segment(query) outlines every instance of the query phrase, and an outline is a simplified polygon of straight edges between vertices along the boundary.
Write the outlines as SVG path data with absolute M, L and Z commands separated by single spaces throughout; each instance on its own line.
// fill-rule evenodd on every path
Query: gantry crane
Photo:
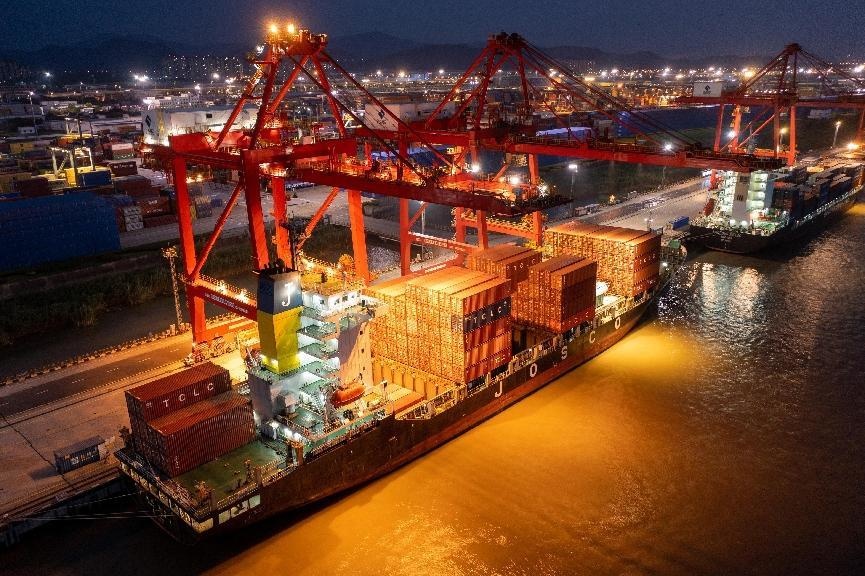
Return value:
M 415 142 L 414 137 L 421 135 L 427 143 L 460 147 L 469 165 L 477 166 L 479 150 L 486 149 L 527 156 L 530 185 L 539 186 L 538 154 L 568 158 L 593 159 L 678 167 L 713 168 L 747 172 L 757 169 L 772 169 L 782 165 L 777 159 L 759 157 L 737 150 L 731 153 L 704 148 L 699 142 L 680 133 L 647 114 L 631 109 L 627 103 L 577 75 L 567 67 L 518 35 L 503 32 L 489 37 L 486 45 L 428 118 L 411 124 L 413 131 L 391 130 L 364 131 L 359 133 L 396 140 L 403 149 Z M 542 241 L 543 221 L 541 212 L 530 213 L 518 222 L 485 217 L 484 213 L 457 207 L 455 211 L 456 242 L 464 242 L 467 227 L 477 228 L 480 245 L 485 245 L 488 230 L 527 238 L 538 244 Z M 570 122 L 570 114 L 583 109 L 595 110 L 635 136 L 631 142 L 622 142 L 610 137 L 579 137 Z M 506 70 L 516 71 L 521 99 L 506 110 L 489 102 L 488 93 L 497 75 Z M 565 133 L 565 138 L 539 136 L 535 120 L 538 114 L 552 116 Z M 446 116 L 449 105 L 455 111 Z M 504 168 L 496 177 L 502 178 Z
M 155 153 L 171 165 L 172 180 L 175 186 L 188 301 L 194 342 L 205 342 L 221 334 L 218 328 L 207 327 L 204 306 L 206 301 L 250 319 L 256 319 L 256 301 L 248 295 L 201 273 L 210 253 L 241 195 L 245 198 L 254 270 L 261 270 L 277 259 L 294 268 L 287 230 L 277 224 L 271 249 L 266 235 L 261 196 L 261 178 L 269 179 L 276 223 L 286 221 L 285 179 L 295 179 L 333 187 L 330 195 L 313 216 L 305 232 L 307 237 L 342 189 L 347 193 L 356 275 L 365 280 L 369 278 L 360 190 L 400 198 L 402 254 L 405 269 L 410 241 L 409 199 L 470 209 L 479 214 L 522 215 L 567 202 L 566 198 L 559 197 L 529 183 L 504 182 L 461 169 L 426 140 L 424 135 L 397 118 L 326 52 L 327 37 L 290 25 L 272 26 L 252 61 L 255 68 L 221 133 L 195 133 L 170 136 L 168 147 L 160 147 Z M 240 178 L 201 251 L 195 251 L 187 174 L 189 164 L 235 170 Z M 283 132 L 278 113 L 281 103 L 301 75 L 321 91 L 334 117 L 339 137 L 303 144 Z M 406 137 L 393 141 L 371 131 L 363 130 L 363 138 L 352 133 L 347 126 L 348 118 L 363 129 L 364 120 L 338 97 L 337 82 L 347 85 L 383 111 Z M 436 157 L 433 167 L 420 167 L 409 159 L 403 144 L 409 138 Z M 235 130 L 234 123 L 244 106 L 256 101 L 259 112 L 252 130 Z M 444 241 L 448 248 L 463 251 L 472 249 L 463 242 Z M 383 150 L 391 160 L 384 162 L 371 160 L 374 149 Z M 419 239 L 434 242 L 432 237 Z
M 771 124 L 773 136 L 773 150 L 756 152 L 775 157 L 783 157 L 789 165 L 795 164 L 797 139 L 796 112 L 798 108 L 850 109 L 859 111 L 856 141 L 861 143 L 865 137 L 865 81 L 843 71 L 794 43 L 787 46 L 765 65 L 743 81 L 735 90 L 715 97 L 696 95 L 677 98 L 678 104 L 718 104 L 717 122 L 713 150 L 739 152 L 747 148 L 761 132 Z M 731 130 L 728 142 L 722 145 L 726 108 L 732 106 Z M 746 126 L 742 126 L 743 107 L 754 107 L 760 110 Z M 789 130 L 788 149 L 784 154 L 781 143 L 785 130 Z M 789 128 L 781 127 L 780 120 L 783 113 L 789 113 Z

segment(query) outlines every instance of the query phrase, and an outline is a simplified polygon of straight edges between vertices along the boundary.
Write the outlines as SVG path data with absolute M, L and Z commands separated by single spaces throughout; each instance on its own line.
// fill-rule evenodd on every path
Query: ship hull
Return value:
M 260 505 L 218 523 L 203 533 L 197 532 L 174 514 L 155 514 L 157 520 L 175 539 L 189 544 L 259 522 L 275 515 L 292 511 L 367 483 L 406 464 L 463 433 L 614 345 L 634 327 L 654 300 L 648 297 L 644 302 L 586 333 L 576 336 L 568 344 L 557 338 L 544 342 L 536 348 L 546 345 L 547 354 L 540 354 L 504 378 L 468 395 L 454 406 L 428 419 L 398 419 L 391 415 L 381 420 L 377 426 L 348 442 L 305 462 L 285 477 L 260 489 Z M 159 499 L 145 491 L 143 495 L 154 510 L 162 508 Z
M 693 225 L 690 227 L 688 244 L 699 245 L 712 250 L 738 254 L 750 254 L 789 244 L 811 236 L 848 211 L 856 202 L 861 190 L 843 199 L 829 209 L 807 220 L 801 220 L 788 225 L 769 236 L 764 236 Z

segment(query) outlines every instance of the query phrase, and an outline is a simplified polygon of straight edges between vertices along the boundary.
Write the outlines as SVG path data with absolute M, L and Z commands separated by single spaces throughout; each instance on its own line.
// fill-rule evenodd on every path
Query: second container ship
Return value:
M 825 225 L 828 220 L 847 211 L 857 201 L 865 182 L 862 162 L 849 154 L 845 157 L 827 157 L 778 171 L 757 171 L 746 174 L 722 171 L 715 195 L 709 201 L 704 213 L 691 224 L 689 235 L 689 241 L 714 250 L 735 253 L 750 253 L 785 244 L 807 235 Z
M 544 251 L 509 245 L 480 250 L 467 257 L 464 266 L 449 266 L 424 274 L 403 277 L 366 287 L 343 286 L 328 292 L 295 271 L 276 267 L 261 271 L 257 301 L 260 353 L 248 356 L 248 382 L 233 390 L 225 369 L 206 363 L 126 392 L 131 428 L 126 447 L 117 453 L 122 469 L 154 510 L 154 518 L 176 538 L 186 543 L 257 522 L 274 514 L 298 508 L 376 478 L 437 447 L 615 344 L 633 328 L 681 262 L 682 250 L 662 247 L 660 235 L 646 231 L 572 223 L 546 230 Z

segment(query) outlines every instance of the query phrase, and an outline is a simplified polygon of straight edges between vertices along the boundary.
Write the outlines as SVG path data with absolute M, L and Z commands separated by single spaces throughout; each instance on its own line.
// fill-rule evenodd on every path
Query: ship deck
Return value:
M 257 439 L 212 461 L 174 478 L 173 480 L 192 495 L 196 493 L 196 485 L 203 480 L 212 492 L 213 501 L 219 501 L 234 494 L 238 489 L 244 486 L 247 477 L 246 466 L 247 459 L 252 469 L 285 460 L 287 448 L 283 443 L 265 439 Z

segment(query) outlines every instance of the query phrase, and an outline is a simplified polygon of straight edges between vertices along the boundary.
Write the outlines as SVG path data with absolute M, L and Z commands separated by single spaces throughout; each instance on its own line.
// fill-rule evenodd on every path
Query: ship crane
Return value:
M 743 81 L 735 90 L 716 96 L 691 95 L 678 98 L 678 104 L 711 104 L 719 106 L 713 150 L 717 152 L 739 152 L 753 145 L 757 136 L 772 125 L 773 149 L 759 150 L 757 154 L 784 159 L 789 166 L 796 162 L 797 138 L 796 113 L 798 108 L 837 109 L 858 110 L 859 116 L 855 142 L 862 143 L 865 138 L 865 80 L 847 73 L 794 43 L 787 46 L 766 64 Z M 731 129 L 728 134 L 728 141 L 723 145 L 725 116 L 728 105 L 732 107 Z M 753 107 L 758 110 L 749 123 L 742 127 L 742 116 L 744 107 Z M 789 113 L 789 127 L 781 127 L 781 114 Z M 783 151 L 783 137 L 789 131 L 787 151 Z

